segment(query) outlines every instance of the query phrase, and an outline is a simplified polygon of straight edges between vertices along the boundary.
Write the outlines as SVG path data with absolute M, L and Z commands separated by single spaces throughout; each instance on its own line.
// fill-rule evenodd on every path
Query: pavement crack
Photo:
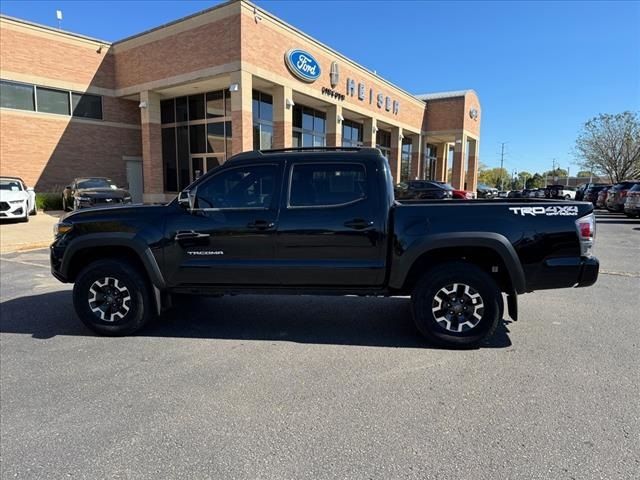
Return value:
M 640 278 L 640 274 L 636 273 L 626 272 L 619 272 L 604 270 L 600 270 L 599 274 L 609 275 L 620 276 L 636 278 Z

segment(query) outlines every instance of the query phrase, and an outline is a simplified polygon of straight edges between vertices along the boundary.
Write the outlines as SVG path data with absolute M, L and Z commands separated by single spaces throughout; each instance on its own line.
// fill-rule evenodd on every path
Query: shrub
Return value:
M 62 210 L 62 195 L 59 193 L 36 193 L 36 204 L 38 209 L 46 211 L 51 210 Z

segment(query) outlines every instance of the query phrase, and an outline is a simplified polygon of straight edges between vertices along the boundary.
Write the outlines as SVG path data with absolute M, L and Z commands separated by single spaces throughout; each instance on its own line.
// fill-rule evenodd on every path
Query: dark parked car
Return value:
M 102 177 L 85 177 L 74 179 L 73 183 L 65 188 L 62 194 L 63 208 L 66 211 L 97 206 L 110 206 L 131 203 L 131 194 L 126 190 L 118 187 L 111 179 Z
M 598 198 L 599 193 L 603 190 L 611 187 L 611 185 L 601 184 L 603 185 L 594 185 L 590 187 L 584 192 L 582 200 L 590 202 L 595 206 Z
M 613 187 L 612 186 L 608 186 L 601 190 L 598 194 L 596 201 L 595 208 L 601 209 L 605 208 L 607 198 L 609 190 Z
M 497 197 L 499 192 L 497 188 L 491 187 L 485 184 L 479 183 L 476 190 L 477 194 L 477 198 L 484 198 L 488 199 Z
M 440 199 L 452 199 L 454 190 L 449 184 L 443 182 L 422 180 L 417 180 L 415 181 L 400 182 L 394 189 L 395 197 L 400 200 Z
M 624 211 L 625 215 L 631 218 L 640 217 L 640 183 L 639 183 L 630 188 L 627 193 L 626 198 L 624 205 Z
M 612 212 L 624 212 L 624 204 L 628 190 L 640 182 L 637 180 L 630 180 L 617 183 L 610 188 L 606 199 L 605 206 L 606 209 Z
M 494 332 L 507 307 L 510 318 L 517 319 L 517 294 L 545 289 L 592 285 L 597 280 L 599 263 L 590 253 L 594 241 L 595 219 L 592 206 L 583 202 L 526 200 L 395 201 L 389 164 L 378 148 L 340 150 L 324 148 L 247 152 L 232 157 L 225 164 L 204 174 L 167 205 L 128 206 L 77 211 L 61 218 L 50 252 L 52 274 L 61 281 L 74 283 L 73 299 L 76 312 L 85 325 L 101 335 L 131 335 L 164 310 L 176 295 L 214 295 L 259 293 L 380 296 L 411 295 L 412 315 L 420 332 L 434 343 L 462 347 L 480 344 Z
M 583 198 L 588 190 L 594 187 L 601 187 L 606 185 L 608 184 L 602 183 L 586 183 L 579 186 L 576 191 L 576 195 L 575 200 L 580 201 L 587 201 Z
M 507 198 L 526 198 L 527 196 L 525 192 L 528 192 L 528 190 L 513 190 L 508 193 Z

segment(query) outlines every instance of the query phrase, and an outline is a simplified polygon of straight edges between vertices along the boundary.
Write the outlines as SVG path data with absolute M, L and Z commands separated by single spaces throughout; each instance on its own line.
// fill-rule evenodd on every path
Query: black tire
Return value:
M 23 223 L 28 223 L 29 221 L 29 213 L 27 210 L 25 217 L 21 218 L 19 221 Z
M 491 276 L 475 265 L 461 261 L 451 261 L 437 266 L 427 271 L 418 282 L 412 294 L 412 308 L 414 320 L 418 329 L 431 343 L 441 346 L 459 348 L 470 348 L 478 346 L 486 339 L 493 335 L 501 319 L 503 308 L 501 291 Z M 455 302 L 445 304 L 442 299 L 447 296 L 446 290 L 458 283 L 458 291 L 450 298 Z M 437 321 L 436 317 L 440 310 L 434 313 L 433 309 L 441 307 L 446 311 Z M 463 322 L 461 323 L 455 312 L 459 310 Z M 448 310 L 447 304 L 457 310 Z M 460 290 L 460 285 L 470 288 Z M 461 298 L 456 298 L 456 294 Z
M 65 195 L 63 195 L 62 198 L 62 202 L 63 210 L 64 212 L 68 212 L 69 210 L 67 203 L 67 201 Z
M 132 334 L 139 330 L 149 321 L 156 316 L 151 288 L 143 273 L 125 261 L 107 259 L 96 261 L 88 265 L 76 278 L 73 293 L 73 299 L 75 311 L 82 322 L 93 331 L 99 334 L 109 336 L 122 336 Z M 113 301 L 121 300 L 120 305 L 115 304 L 113 308 L 105 307 L 106 313 L 98 308 L 105 305 L 104 299 L 118 296 L 122 295 Z M 93 303 L 95 312 L 90 304 L 92 298 L 97 299 Z M 98 285 L 108 279 L 104 286 Z M 123 288 L 127 289 L 124 293 L 118 290 Z M 106 295 L 102 289 L 107 289 Z
M 34 207 L 30 213 L 31 216 L 33 216 L 37 215 L 37 208 L 34 202 Z

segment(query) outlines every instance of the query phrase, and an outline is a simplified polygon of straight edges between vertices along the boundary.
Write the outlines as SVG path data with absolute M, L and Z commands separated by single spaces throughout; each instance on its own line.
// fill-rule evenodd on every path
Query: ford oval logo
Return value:
M 297 77 L 303 81 L 311 83 L 317 80 L 321 74 L 321 69 L 319 64 L 311 54 L 305 51 L 298 49 L 291 49 L 285 53 L 285 61 L 290 71 Z

